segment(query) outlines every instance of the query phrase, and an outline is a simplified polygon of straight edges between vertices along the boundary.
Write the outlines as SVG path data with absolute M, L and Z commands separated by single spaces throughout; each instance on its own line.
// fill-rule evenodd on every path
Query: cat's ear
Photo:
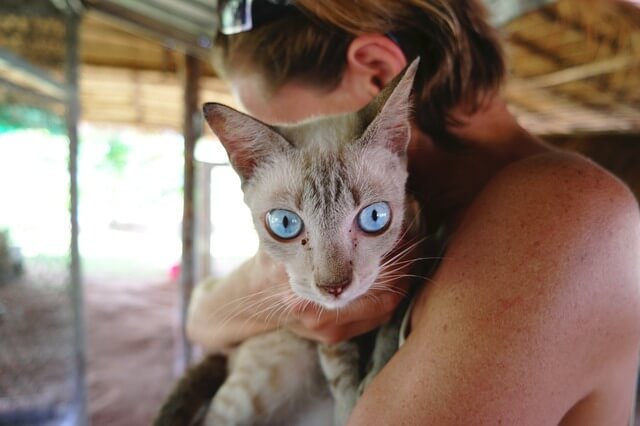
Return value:
M 289 143 L 278 133 L 272 128 L 256 119 L 227 106 L 216 103 L 206 103 L 203 107 L 204 116 L 211 129 L 219 139 L 228 153 L 231 164 L 238 173 L 244 183 L 251 178 L 257 166 L 271 155 L 278 152 L 283 152 L 289 147 Z
M 411 126 L 410 118 L 411 108 L 411 91 L 420 59 L 416 58 L 402 73 L 397 76 L 366 106 L 358 112 L 360 118 L 367 126 L 361 139 L 363 143 L 384 145 L 389 150 L 401 156 L 405 155 L 410 140 Z

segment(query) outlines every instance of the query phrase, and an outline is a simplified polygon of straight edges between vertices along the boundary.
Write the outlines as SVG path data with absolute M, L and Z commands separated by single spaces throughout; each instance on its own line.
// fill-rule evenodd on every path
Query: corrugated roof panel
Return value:
M 88 7 L 125 21 L 151 33 L 158 38 L 201 56 L 207 56 L 206 49 L 210 47 L 216 24 L 216 0 L 83 0 Z

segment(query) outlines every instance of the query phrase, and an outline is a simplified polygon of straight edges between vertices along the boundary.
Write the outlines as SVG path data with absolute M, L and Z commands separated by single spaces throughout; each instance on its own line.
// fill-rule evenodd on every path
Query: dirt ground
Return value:
M 149 426 L 162 402 L 176 380 L 175 369 L 178 315 L 178 285 L 170 276 L 170 268 L 148 268 L 126 262 L 114 263 L 104 261 L 101 265 L 86 264 L 83 273 L 85 303 L 87 410 L 92 426 Z M 28 260 L 25 275 L 0 287 L 0 425 L 41 424 L 41 420 L 65 415 L 73 401 L 74 352 L 73 327 L 73 313 L 69 296 L 68 271 L 65 261 Z
M 54 266 L 46 270 L 48 279 L 41 279 L 37 270 L 26 276 L 20 277 L 0 286 L 0 425 L 31 422 L 38 418 L 58 415 L 54 413 L 63 412 L 73 401 L 73 388 L 70 379 L 73 374 L 73 348 L 72 319 L 68 294 L 63 286 L 58 285 L 62 279 L 59 273 L 60 269 Z
M 150 425 L 155 414 L 174 381 L 175 338 L 178 310 L 177 306 L 178 292 L 177 284 L 168 280 L 129 283 L 121 278 L 117 281 L 88 276 L 85 288 L 87 343 L 88 351 L 87 368 L 88 400 L 88 413 L 93 426 L 143 426 Z

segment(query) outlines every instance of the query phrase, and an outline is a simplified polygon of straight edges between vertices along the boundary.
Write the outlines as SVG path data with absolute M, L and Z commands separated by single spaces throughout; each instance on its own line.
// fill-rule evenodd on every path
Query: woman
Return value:
M 234 27 L 238 1 L 220 5 L 223 33 L 216 38 L 215 62 L 248 112 L 268 123 L 295 122 L 310 116 L 358 110 L 415 57 L 422 57 L 415 86 L 415 120 L 410 148 L 410 190 L 420 196 L 431 231 L 445 236 L 447 253 L 428 283 L 420 288 L 410 314 L 409 333 L 403 346 L 366 390 L 351 416 L 350 425 L 388 424 L 623 425 L 630 419 L 640 344 L 640 222 L 637 205 L 629 190 L 613 176 L 580 156 L 555 151 L 520 127 L 498 93 L 505 73 L 501 49 L 478 1 L 415 0 L 297 1 L 256 0 L 244 27 Z M 200 285 L 192 300 L 187 330 L 193 341 L 213 350 L 223 350 L 250 336 L 277 327 L 268 317 L 235 317 L 218 333 L 211 333 L 212 325 L 221 322 L 216 309 L 283 280 L 284 272 L 261 252 L 217 285 Z M 363 301 L 345 315 L 319 314 L 311 308 L 298 313 L 286 326 L 301 336 L 330 343 L 362 334 L 385 322 L 400 300 L 394 293 L 380 293 L 384 305 Z

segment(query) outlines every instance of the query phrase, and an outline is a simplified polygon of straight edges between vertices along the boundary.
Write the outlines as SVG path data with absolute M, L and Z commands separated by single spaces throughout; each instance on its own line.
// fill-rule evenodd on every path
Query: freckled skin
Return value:
M 402 348 L 372 384 L 355 409 L 349 425 L 365 425 L 374 415 L 381 424 L 443 424 L 594 425 L 626 425 L 630 412 L 640 347 L 640 265 L 640 221 L 637 206 L 628 189 L 606 172 L 578 156 L 548 152 L 512 165 L 496 177 L 471 205 L 458 231 L 452 238 L 447 254 L 431 283 L 420 294 L 411 318 L 411 334 Z M 569 185 L 557 186 L 558 177 L 568 179 Z M 421 389 L 420 399 L 405 390 Z M 401 374 L 408 364 L 413 366 L 411 375 Z M 393 414 L 381 408 L 395 406 Z M 542 203 L 537 193 L 547 194 Z M 389 388 L 402 390 L 388 393 Z

